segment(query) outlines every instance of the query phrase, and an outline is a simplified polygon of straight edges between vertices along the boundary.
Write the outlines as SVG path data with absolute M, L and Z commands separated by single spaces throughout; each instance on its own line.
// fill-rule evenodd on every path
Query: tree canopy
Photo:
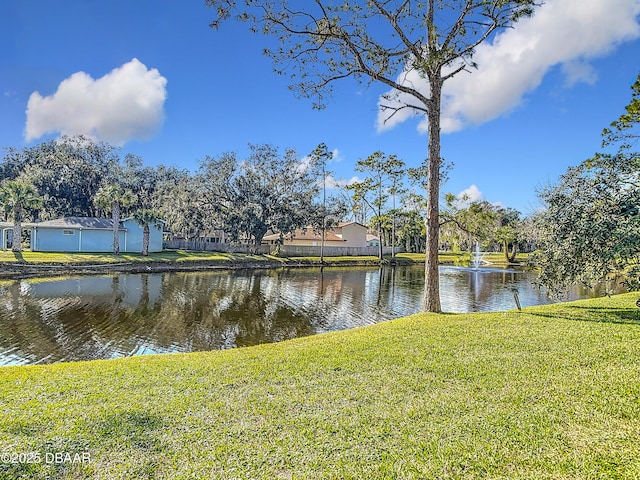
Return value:
M 612 147 L 613 152 L 601 152 L 576 167 L 572 167 L 560 178 L 558 183 L 540 191 L 540 197 L 545 205 L 545 210 L 540 213 L 537 220 L 541 237 L 538 259 L 541 270 L 541 282 L 559 296 L 571 285 L 578 283 L 590 286 L 616 272 L 625 274 L 628 286 L 636 289 L 640 287 L 640 154 L 638 150 L 638 128 L 640 124 L 640 74 L 632 87 L 632 99 L 624 114 L 603 131 L 603 147 Z
M 268 231 L 278 232 L 283 236 L 307 225 L 316 207 L 313 200 L 318 191 L 318 186 L 310 171 L 299 160 L 295 151 L 289 149 L 282 154 L 273 145 L 250 145 L 250 156 L 240 162 L 235 153 L 223 154 L 217 158 L 208 156 L 202 161 L 198 177 L 201 198 L 214 221 L 210 226 L 227 231 L 233 240 L 243 239 L 252 243 L 256 249 Z

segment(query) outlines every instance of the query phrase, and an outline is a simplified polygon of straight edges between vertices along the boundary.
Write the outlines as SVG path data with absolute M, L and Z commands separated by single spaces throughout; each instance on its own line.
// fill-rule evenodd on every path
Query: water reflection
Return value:
M 62 361 L 110 358 L 151 353 L 184 352 L 231 348 L 279 341 L 326 331 L 347 329 L 414 313 L 420 311 L 424 283 L 422 266 L 375 269 L 312 269 L 202 272 L 76 277 L 17 281 L 0 285 L 0 365 L 48 363 Z M 499 310 L 515 308 L 511 288 L 518 288 L 523 306 L 550 302 L 533 284 L 531 274 L 514 271 L 478 271 L 444 266 L 441 271 L 441 294 L 443 310 L 454 312 Z M 589 292 L 574 292 L 573 298 L 588 296 Z

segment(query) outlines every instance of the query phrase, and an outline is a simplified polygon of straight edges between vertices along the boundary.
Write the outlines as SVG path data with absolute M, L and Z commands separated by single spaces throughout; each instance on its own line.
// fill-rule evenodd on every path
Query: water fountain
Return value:
M 484 260 L 484 258 L 485 254 L 486 256 L 486 252 L 481 252 L 480 249 L 480 245 L 476 240 L 474 250 L 471 260 L 471 264 L 472 266 L 476 271 L 482 264 L 489 263 Z

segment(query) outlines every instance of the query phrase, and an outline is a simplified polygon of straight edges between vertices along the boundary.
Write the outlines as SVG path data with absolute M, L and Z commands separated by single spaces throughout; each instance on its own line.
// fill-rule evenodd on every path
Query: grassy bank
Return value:
M 105 253 L 50 253 L 25 251 L 17 254 L 9 251 L 0 251 L 0 278 L 28 278 L 32 277 L 111 272 L 136 273 L 174 271 L 184 271 L 215 268 L 234 269 L 247 269 L 310 266 L 370 266 L 379 264 L 377 257 L 360 256 L 356 257 L 326 257 L 324 262 L 320 262 L 320 257 L 277 257 L 269 255 L 255 255 L 215 252 L 199 252 L 176 250 L 149 254 L 148 256 L 126 253 L 116 256 Z
M 37 452 L 42 460 L 33 464 L 0 463 L 0 478 L 69 478 L 128 479 L 132 478 L 357 479 L 499 478 L 504 479 L 627 479 L 640 477 L 640 312 L 635 305 L 638 293 L 502 313 L 442 315 L 421 314 L 364 328 L 237 350 L 27 367 L 0 367 L 0 454 Z M 58 452 L 90 455 L 89 463 L 46 463 Z
M 159 263 L 183 265 L 192 263 L 249 264 L 271 263 L 284 265 L 296 263 L 320 263 L 320 257 L 278 257 L 270 255 L 252 255 L 237 253 L 185 251 L 183 250 L 168 250 L 161 252 L 151 253 L 147 256 L 134 253 L 123 253 L 117 256 L 107 253 L 57 253 L 25 251 L 17 254 L 9 251 L 0 251 L 0 263 L 10 264 L 23 263 L 33 265 L 110 265 L 126 263 L 136 264 Z M 325 263 L 336 264 L 358 262 L 366 263 L 377 262 L 378 258 L 374 256 L 342 256 L 340 257 L 325 257 Z
M 439 254 L 439 262 L 442 264 L 467 266 L 471 261 L 471 254 L 468 252 L 447 252 L 441 251 Z M 487 266 L 494 267 L 506 267 L 510 265 L 505 258 L 503 253 L 497 252 L 483 254 L 483 260 L 487 262 Z M 401 253 L 397 255 L 398 260 L 402 260 L 415 263 L 424 263 L 426 255 L 418 253 Z M 517 253 L 515 261 L 516 264 L 526 264 L 529 258 L 527 254 L 523 253 Z
M 168 250 L 162 252 L 152 253 L 147 256 L 133 253 L 123 253 L 118 256 L 106 253 L 57 253 L 24 251 L 20 253 L 16 253 L 9 251 L 0 251 L 0 264 L 57 265 L 75 266 L 88 265 L 114 265 L 126 263 L 133 264 L 163 263 L 181 265 L 193 263 L 218 263 L 223 264 L 236 263 L 273 263 L 279 265 L 284 265 L 300 263 L 315 264 L 320 264 L 320 257 L 278 257 L 270 255 L 253 255 L 216 252 L 199 252 L 179 250 Z M 324 257 L 325 263 L 335 265 L 351 263 L 373 264 L 379 261 L 376 256 L 341 256 L 341 257 Z M 464 264 L 470 262 L 470 256 L 468 252 L 440 252 L 439 259 L 441 263 L 450 264 Z M 400 253 L 396 257 L 398 261 L 404 263 L 424 263 L 425 254 Z M 483 257 L 493 266 L 503 266 L 507 263 L 501 253 L 491 253 Z M 526 262 L 527 254 L 518 254 L 517 262 Z M 391 256 L 387 255 L 385 259 L 390 260 Z
M 106 253 L 65 253 L 24 251 L 16 254 L 10 251 L 0 251 L 0 262 L 9 263 L 19 263 L 40 264 L 44 265 L 50 264 L 77 265 L 131 263 L 143 262 L 147 263 L 152 262 L 180 263 L 205 261 L 222 262 L 238 260 L 259 260 L 265 258 L 261 256 L 255 256 L 239 254 L 230 254 L 219 252 L 197 252 L 176 250 L 152 253 L 147 256 L 131 253 L 123 253 L 118 256 Z

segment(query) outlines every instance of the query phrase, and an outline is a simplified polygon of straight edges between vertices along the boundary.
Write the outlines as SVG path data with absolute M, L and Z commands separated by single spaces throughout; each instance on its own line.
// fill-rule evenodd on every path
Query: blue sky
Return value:
M 334 84 L 334 94 L 323 111 L 312 110 L 310 100 L 298 99 L 288 90 L 289 78 L 274 74 L 271 61 L 261 54 L 267 38 L 249 33 L 246 25 L 228 22 L 217 32 L 208 26 L 215 13 L 198 0 L 114 0 L 107 2 L 79 0 L 0 0 L 0 146 L 21 148 L 68 133 L 85 133 L 122 147 L 122 153 L 138 153 L 149 166 L 161 163 L 196 170 L 200 158 L 229 151 L 245 154 L 249 143 L 268 143 L 295 150 L 303 157 L 322 141 L 338 154 L 331 166 L 336 179 L 352 180 L 356 161 L 378 150 L 401 157 L 409 166 L 418 166 L 427 154 L 427 138 L 420 118 L 406 118 L 384 128 L 379 124 L 378 100 L 387 89 L 376 84 L 368 87 L 349 80 Z M 473 198 L 481 198 L 529 213 L 538 207 L 535 190 L 555 180 L 569 165 L 576 165 L 599 150 L 601 130 L 620 115 L 630 99 L 630 86 L 640 71 L 640 0 L 547 0 L 533 19 L 521 23 L 477 51 L 478 71 L 458 78 L 448 86 L 443 118 L 442 155 L 455 165 L 443 190 L 457 194 L 468 190 Z

